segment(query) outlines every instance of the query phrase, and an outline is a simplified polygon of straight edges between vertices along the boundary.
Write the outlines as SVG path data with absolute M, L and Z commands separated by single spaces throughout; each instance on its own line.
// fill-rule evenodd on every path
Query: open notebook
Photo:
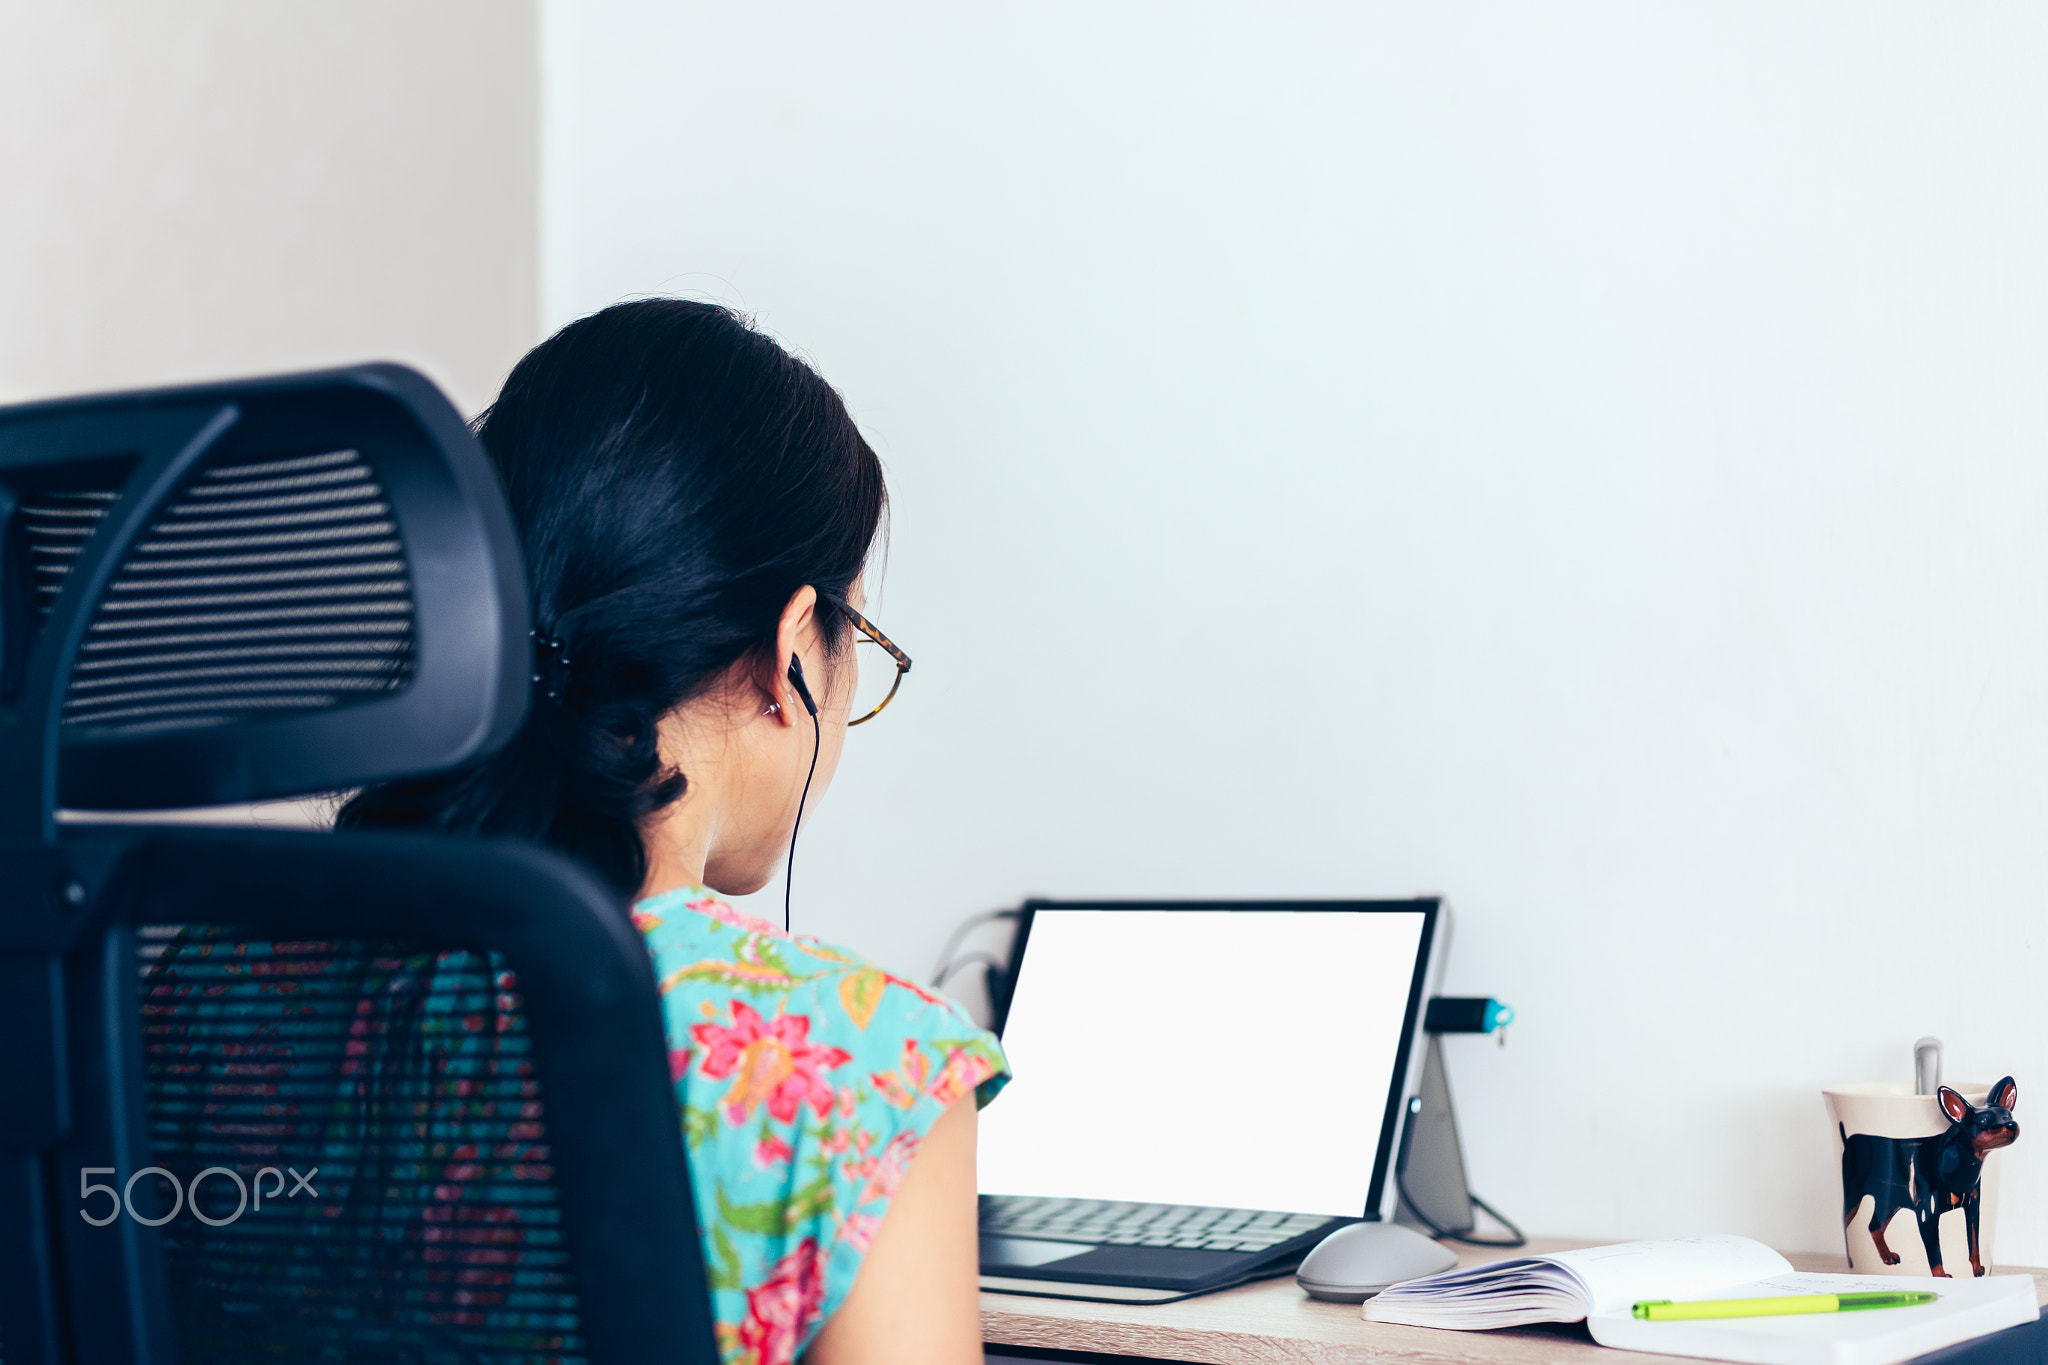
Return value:
M 1369 1321 L 1466 1330 L 1585 1320 L 1596 1342 L 1611 1347 L 1765 1365 L 1895 1365 L 1927 1352 L 2038 1318 L 2035 1282 L 2029 1275 L 1960 1279 L 1800 1274 L 1779 1254 L 1746 1237 L 1715 1235 L 1575 1250 L 1447 1272 L 1392 1287 L 1364 1305 Z M 1638 1321 L 1630 1312 L 1636 1301 L 1766 1297 L 1779 1295 L 1925 1289 L 1942 1295 L 1938 1302 L 1914 1307 L 1830 1314 L 1693 1321 Z

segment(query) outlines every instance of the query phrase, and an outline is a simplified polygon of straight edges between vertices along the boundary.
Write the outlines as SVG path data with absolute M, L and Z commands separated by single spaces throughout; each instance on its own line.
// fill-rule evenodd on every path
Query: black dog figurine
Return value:
M 1955 1089 L 1940 1087 L 1936 1098 L 1950 1125 L 1936 1137 L 1897 1139 L 1842 1132 L 1844 1149 L 1842 1161 L 1845 1229 L 1867 1193 L 1875 1198 L 1869 1229 L 1878 1253 L 1886 1265 L 1897 1265 L 1901 1258 L 1885 1244 L 1885 1227 L 1900 1209 L 1914 1209 L 1932 1275 L 1945 1277 L 1938 1229 L 1941 1214 L 1960 1205 L 1965 1214 L 1970 1261 L 1975 1276 L 1986 1274 L 1979 1252 L 1979 1186 L 1984 1156 L 2015 1141 L 2020 1132 L 2011 1112 L 2018 1096 L 2014 1080 L 2007 1076 L 1991 1088 L 1984 1108 L 1973 1108 Z

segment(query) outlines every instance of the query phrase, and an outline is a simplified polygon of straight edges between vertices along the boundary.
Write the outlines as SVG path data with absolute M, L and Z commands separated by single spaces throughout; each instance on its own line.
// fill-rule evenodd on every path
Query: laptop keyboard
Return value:
M 1035 1197 L 985 1195 L 980 1198 L 980 1230 L 984 1233 L 1057 1241 L 1242 1252 L 1263 1251 L 1334 1221 L 1327 1216 L 1194 1206 Z

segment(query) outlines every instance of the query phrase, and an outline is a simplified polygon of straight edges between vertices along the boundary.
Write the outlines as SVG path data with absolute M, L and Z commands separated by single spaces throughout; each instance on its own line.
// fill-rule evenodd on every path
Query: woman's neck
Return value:
M 701 778 L 690 781 L 682 799 L 653 816 L 642 830 L 647 857 L 647 874 L 636 899 L 643 899 L 681 888 L 705 885 L 706 866 L 717 827 L 718 803 Z

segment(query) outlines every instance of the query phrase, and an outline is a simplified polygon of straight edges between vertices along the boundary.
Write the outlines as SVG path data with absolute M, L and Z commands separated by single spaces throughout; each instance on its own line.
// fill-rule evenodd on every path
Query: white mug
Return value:
M 1823 1091 L 1842 1179 L 1846 1249 L 1852 1270 L 1860 1274 L 1927 1276 L 1933 1274 L 1915 1206 L 1898 1207 L 1873 1233 L 1870 1225 L 1877 1212 L 1874 1184 L 1886 1183 L 1883 1172 L 1871 1172 L 1871 1164 L 1912 1160 L 1907 1143 L 1861 1142 L 1856 1163 L 1843 1162 L 1847 1139 L 1932 1139 L 1945 1133 L 1951 1124 L 1936 1095 L 1918 1095 L 1907 1081 L 1838 1084 Z M 1943 1201 L 1920 1196 L 1934 1207 L 1941 1267 L 1950 1277 L 1969 1278 L 1973 1275 L 1964 1208 L 1939 1206 Z M 1985 1155 L 1980 1178 L 1978 1259 L 1988 1274 L 1993 1262 L 2001 1152 L 1994 1150 Z M 1991 1084 L 1965 1082 L 1949 1086 L 1976 1108 L 1988 1101 Z M 1910 1191 L 1895 1191 L 1889 1202 L 1896 1203 L 1901 1193 L 1919 1194 L 1919 1183 L 1908 1170 L 1903 1174 Z M 1861 1187 L 1851 1191 L 1852 1179 Z

